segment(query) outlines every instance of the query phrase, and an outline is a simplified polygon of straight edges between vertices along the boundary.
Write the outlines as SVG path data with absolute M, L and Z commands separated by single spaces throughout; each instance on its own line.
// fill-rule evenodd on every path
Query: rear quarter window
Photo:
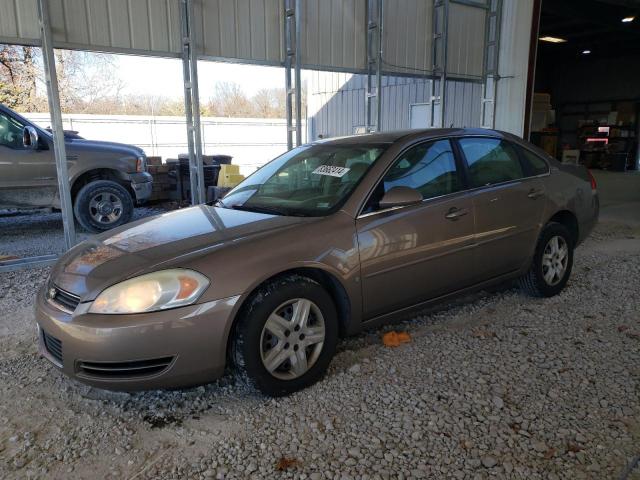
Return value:
M 520 148 L 521 154 L 522 152 L 522 157 L 529 171 L 532 176 L 545 174 L 549 172 L 549 166 L 545 160 L 532 152 L 524 148 Z

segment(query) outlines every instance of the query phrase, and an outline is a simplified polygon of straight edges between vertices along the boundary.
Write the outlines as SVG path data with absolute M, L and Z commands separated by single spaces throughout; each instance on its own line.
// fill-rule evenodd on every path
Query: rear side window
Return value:
M 512 145 L 499 139 L 487 138 L 461 138 L 459 142 L 468 164 L 471 187 L 479 187 L 524 178 L 524 173 L 517 152 Z
M 529 174 L 533 176 L 545 174 L 549 172 L 549 167 L 546 162 L 546 161 L 537 155 L 524 148 L 520 148 L 523 155 L 523 158 L 529 171 Z

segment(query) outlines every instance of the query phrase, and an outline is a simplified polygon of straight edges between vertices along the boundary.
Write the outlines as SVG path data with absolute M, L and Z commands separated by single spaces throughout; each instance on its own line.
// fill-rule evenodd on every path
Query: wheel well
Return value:
M 561 224 L 568 228 L 571 233 L 574 246 L 577 244 L 579 237 L 579 228 L 577 219 L 574 214 L 567 210 L 562 211 L 558 212 L 549 219 L 549 222 L 556 222 Z
M 338 319 L 340 331 L 340 336 L 346 336 L 348 323 L 351 316 L 351 306 L 349 298 L 346 291 L 337 278 L 331 274 L 323 270 L 316 268 L 297 268 L 284 271 L 270 277 L 255 287 L 249 295 L 245 298 L 234 319 L 229 340 L 230 341 L 238 319 L 254 294 L 262 287 L 278 278 L 296 275 L 307 277 L 317 282 L 326 289 L 333 300 L 338 314 Z
M 129 192 L 133 199 L 135 199 L 135 194 L 132 190 L 129 183 L 124 180 L 120 171 L 109 169 L 95 169 L 83 173 L 75 180 L 71 188 L 71 196 L 73 201 L 80 190 L 80 189 L 89 183 L 98 180 L 111 180 L 121 185 Z

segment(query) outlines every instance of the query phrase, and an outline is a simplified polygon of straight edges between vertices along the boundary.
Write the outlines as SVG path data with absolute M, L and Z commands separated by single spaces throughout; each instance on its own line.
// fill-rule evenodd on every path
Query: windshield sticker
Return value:
M 321 165 L 315 169 L 312 173 L 319 175 L 325 175 L 339 178 L 344 176 L 351 169 L 337 166 L 325 165 Z

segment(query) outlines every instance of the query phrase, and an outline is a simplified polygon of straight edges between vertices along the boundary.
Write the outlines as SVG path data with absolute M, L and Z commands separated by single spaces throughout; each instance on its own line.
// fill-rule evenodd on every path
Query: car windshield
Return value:
M 386 145 L 357 145 L 342 146 L 321 144 L 301 146 L 275 159 L 254 173 L 229 192 L 218 205 L 222 207 L 284 215 L 303 216 L 323 216 L 332 213 L 341 207 L 370 167 L 385 150 Z

